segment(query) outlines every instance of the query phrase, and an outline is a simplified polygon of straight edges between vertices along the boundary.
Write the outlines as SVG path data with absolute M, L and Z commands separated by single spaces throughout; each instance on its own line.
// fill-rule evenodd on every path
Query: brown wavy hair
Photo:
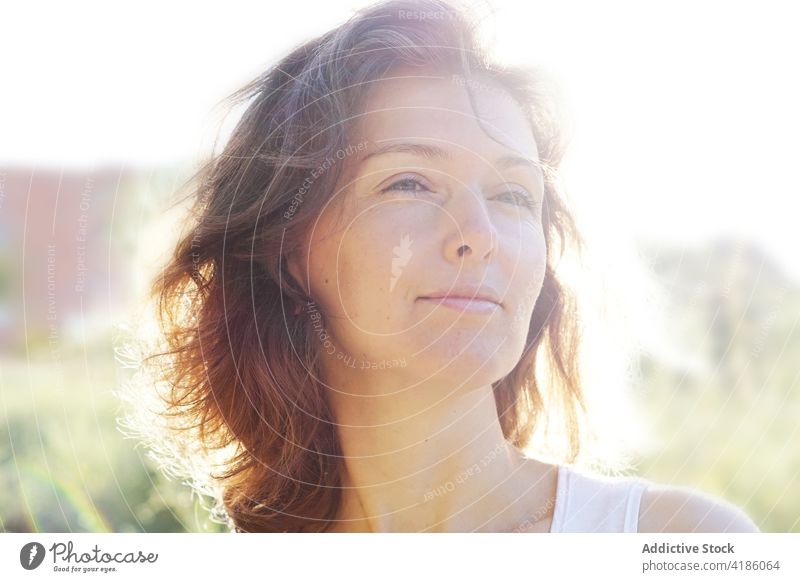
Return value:
M 166 407 L 161 416 L 174 434 L 189 434 L 205 453 L 227 451 L 213 476 L 230 527 L 240 532 L 326 531 L 339 510 L 342 459 L 335 424 L 319 378 L 319 347 L 307 319 L 294 313 L 307 299 L 301 285 L 288 274 L 285 257 L 300 248 L 309 228 L 340 179 L 346 164 L 334 164 L 322 173 L 312 172 L 348 145 L 351 122 L 358 117 L 371 84 L 399 65 L 433 66 L 445 73 L 498 82 L 523 108 L 536 141 L 545 173 L 544 229 L 548 251 L 544 283 L 533 312 L 523 356 L 511 373 L 493 385 L 499 419 L 507 441 L 523 449 L 541 423 L 560 406 L 567 461 L 574 460 L 580 448 L 580 414 L 585 408 L 578 363 L 580 337 L 575 297 L 556 275 L 555 266 L 568 245 L 580 251 L 582 242 L 556 175 L 565 149 L 564 122 L 552 77 L 537 67 L 502 67 L 491 64 L 488 51 L 478 40 L 477 18 L 465 7 L 438 0 L 392 0 L 367 7 L 333 30 L 302 45 L 229 97 L 231 105 L 247 105 L 223 150 L 209 158 L 187 184 L 193 199 L 188 227 L 153 287 L 164 348 L 149 357 L 159 363 L 159 377 L 168 388 L 162 395 Z M 537 376 L 537 364 L 549 371 L 546 384 L 554 397 L 544 400 L 543 382 Z

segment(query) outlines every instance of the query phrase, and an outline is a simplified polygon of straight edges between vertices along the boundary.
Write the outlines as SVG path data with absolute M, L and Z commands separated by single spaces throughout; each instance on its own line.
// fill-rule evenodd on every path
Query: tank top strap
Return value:
M 556 498 L 550 532 L 554 533 L 621 532 L 638 532 L 638 517 L 642 494 L 647 486 L 647 481 L 639 477 L 611 477 L 593 474 L 565 465 L 559 465 L 558 472 Z

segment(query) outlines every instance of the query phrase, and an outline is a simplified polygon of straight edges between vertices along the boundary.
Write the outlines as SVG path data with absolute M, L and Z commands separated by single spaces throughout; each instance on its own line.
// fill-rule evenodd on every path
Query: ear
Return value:
M 302 251 L 297 250 L 289 253 L 283 259 L 286 266 L 286 271 L 292 278 L 294 284 L 302 290 L 307 295 L 307 291 L 308 287 L 306 279 L 306 273 L 305 264 L 302 258 Z

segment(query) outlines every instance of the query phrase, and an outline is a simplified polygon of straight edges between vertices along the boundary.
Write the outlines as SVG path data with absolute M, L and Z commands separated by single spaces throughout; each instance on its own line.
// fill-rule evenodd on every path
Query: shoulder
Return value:
M 734 533 L 756 533 L 760 531 L 753 521 L 740 508 L 720 498 L 687 487 L 662 485 L 648 482 L 647 487 L 642 494 L 640 505 L 638 532 L 645 533 L 727 532 Z

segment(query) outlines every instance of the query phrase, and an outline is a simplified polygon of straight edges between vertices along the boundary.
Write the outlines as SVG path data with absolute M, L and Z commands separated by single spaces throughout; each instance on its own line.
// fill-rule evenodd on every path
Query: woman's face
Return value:
M 542 221 L 544 187 L 535 140 L 521 110 L 501 88 L 485 80 L 470 80 L 429 69 L 397 68 L 373 86 L 349 148 L 332 163 L 347 163 L 347 182 L 340 183 L 312 231 L 302 257 L 290 258 L 290 268 L 299 281 L 305 282 L 316 305 L 305 313 L 327 364 L 377 374 L 391 374 L 410 386 L 430 380 L 459 381 L 473 387 L 495 382 L 511 371 L 521 357 L 531 315 L 543 281 L 547 256 Z M 473 88 L 476 110 L 470 105 L 466 84 Z M 486 135 L 477 117 L 497 141 Z

